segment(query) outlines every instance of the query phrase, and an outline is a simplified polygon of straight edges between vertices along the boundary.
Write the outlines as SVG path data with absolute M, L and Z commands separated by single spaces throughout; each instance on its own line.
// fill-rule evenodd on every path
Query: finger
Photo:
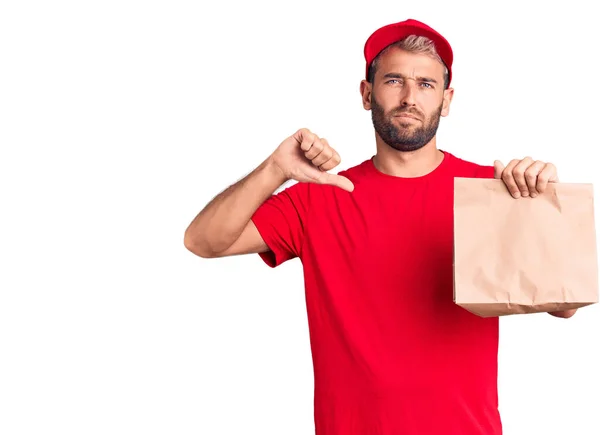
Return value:
M 539 193 L 536 187 L 537 183 L 538 176 L 544 167 L 545 163 L 541 161 L 536 161 L 528 167 L 525 171 L 524 176 L 530 196 L 535 198 Z
M 300 146 L 303 151 L 306 152 L 308 151 L 314 142 L 315 136 L 310 130 L 304 128 L 297 131 L 294 135 L 294 137 L 299 144 L 300 142 Z
M 314 141 L 310 147 L 305 153 L 305 157 L 309 160 L 311 160 L 311 161 L 316 157 L 324 150 L 325 146 L 318 136 L 314 135 Z
M 498 161 L 500 160 L 495 160 L 494 163 L 494 178 L 496 179 L 500 179 L 505 168 L 505 167 L 502 162 Z
M 519 160 L 511 160 L 502 173 L 502 179 L 511 195 L 515 198 L 520 198 L 520 191 L 514 179 L 513 175 L 513 171 L 514 167 L 518 164 Z
M 536 188 L 541 194 L 546 190 L 548 182 L 557 182 L 558 178 L 556 173 L 556 169 L 554 165 L 550 163 L 547 163 L 539 174 L 537 180 Z
M 352 192 L 354 188 L 353 184 L 350 180 L 343 176 L 322 171 L 314 167 L 308 165 L 306 168 L 303 168 L 303 172 L 304 176 L 311 180 L 311 182 L 322 184 L 326 184 L 336 186 L 348 191 Z
M 341 161 L 341 158 L 338 153 L 334 150 L 333 151 L 333 156 L 327 161 L 319 166 L 319 168 L 323 171 L 328 171 L 332 169 L 338 165 Z
M 327 141 L 323 138 L 320 139 L 324 146 L 323 150 L 315 157 L 312 160 L 313 165 L 317 167 L 321 166 L 323 164 L 332 158 L 334 154 L 334 150 L 329 146 Z
M 525 197 L 529 196 L 529 189 L 526 182 L 525 177 L 525 172 L 531 165 L 534 160 L 530 157 L 526 157 L 517 164 L 512 171 L 514 179 L 521 194 L 521 196 Z
M 319 178 L 319 183 L 323 184 L 327 184 L 331 185 L 336 186 L 349 192 L 352 192 L 354 189 L 354 184 L 346 177 L 335 174 L 331 174 L 327 172 L 322 172 L 322 177 Z

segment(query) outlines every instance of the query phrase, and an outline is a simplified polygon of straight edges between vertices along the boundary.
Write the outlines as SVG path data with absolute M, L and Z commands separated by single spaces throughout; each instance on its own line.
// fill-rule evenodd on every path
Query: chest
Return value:
M 371 257 L 385 257 L 406 256 L 425 257 L 452 256 L 453 234 L 453 194 L 452 181 L 444 184 L 411 186 L 391 191 L 371 190 L 351 198 L 345 197 L 345 201 L 334 199 L 323 205 L 323 209 L 311 217 L 311 228 L 308 234 L 309 244 L 315 249 L 328 251 L 333 256 L 336 252 L 363 258 L 367 261 Z
M 389 191 L 374 190 L 347 202 L 332 200 L 312 216 L 305 247 L 312 273 L 323 278 L 323 282 L 336 282 L 331 286 L 326 286 L 332 300 L 360 300 L 363 305 L 377 307 L 373 312 L 382 313 L 389 309 L 396 313 L 404 306 L 420 306 L 437 307 L 440 302 L 450 303 L 452 294 L 453 232 L 453 189 L 452 183 L 435 187 L 426 185 Z

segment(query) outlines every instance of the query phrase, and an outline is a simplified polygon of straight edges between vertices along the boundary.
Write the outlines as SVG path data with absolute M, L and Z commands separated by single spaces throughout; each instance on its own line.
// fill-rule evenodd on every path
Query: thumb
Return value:
M 323 172 L 319 178 L 317 183 L 332 185 L 340 188 L 349 192 L 352 192 L 354 189 L 354 184 L 347 178 L 343 176 L 326 172 Z
M 505 168 L 505 166 L 499 160 L 495 160 L 494 163 L 494 178 L 496 179 L 500 179 Z

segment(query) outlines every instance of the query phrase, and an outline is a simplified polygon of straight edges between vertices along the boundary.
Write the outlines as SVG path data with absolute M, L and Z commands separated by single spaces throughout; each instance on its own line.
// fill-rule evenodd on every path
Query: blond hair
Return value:
M 368 75 L 370 83 L 373 83 L 374 77 L 377 70 L 380 57 L 392 47 L 398 48 L 413 53 L 425 54 L 440 62 L 444 67 L 444 89 L 448 87 L 448 81 L 449 77 L 447 68 L 443 61 L 439 55 L 432 40 L 423 36 L 411 35 L 388 46 L 377 55 L 370 66 Z

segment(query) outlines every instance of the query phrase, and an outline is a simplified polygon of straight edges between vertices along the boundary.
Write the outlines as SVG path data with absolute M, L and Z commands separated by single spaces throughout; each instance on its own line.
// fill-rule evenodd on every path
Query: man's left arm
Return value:
M 521 160 L 515 159 L 510 161 L 506 167 L 499 161 L 494 161 L 494 178 L 503 180 L 509 192 L 514 198 L 529 197 L 535 198 L 539 194 L 544 192 L 549 182 L 558 182 L 558 179 L 556 167 L 551 163 L 547 163 L 537 160 L 533 160 L 530 156 Z M 549 312 L 550 315 L 561 318 L 570 318 L 576 313 L 577 309 L 570 309 L 561 311 Z
M 563 318 L 569 318 L 573 316 L 576 313 L 577 309 L 569 309 L 571 310 L 558 311 L 552 312 L 550 312 L 548 313 L 556 317 Z

